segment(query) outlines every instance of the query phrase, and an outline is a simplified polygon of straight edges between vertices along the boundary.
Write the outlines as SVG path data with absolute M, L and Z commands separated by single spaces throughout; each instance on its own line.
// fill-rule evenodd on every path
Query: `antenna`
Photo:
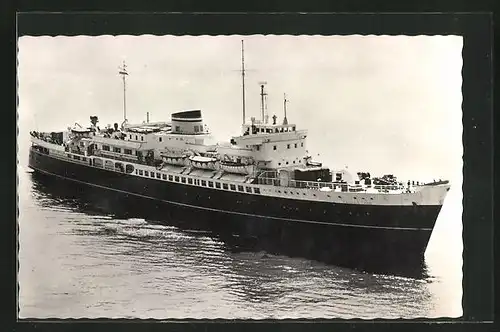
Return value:
M 264 90 L 264 86 L 268 83 L 266 82 L 259 82 L 259 84 L 261 88 L 261 103 L 262 119 L 262 123 L 266 122 L 265 121 L 265 97 L 267 94 Z
M 284 92 L 284 114 L 283 125 L 287 125 L 288 123 L 286 110 L 286 106 L 287 102 L 288 102 L 290 101 L 286 99 L 286 95 Z
M 127 66 L 126 65 L 124 60 L 123 63 L 121 67 L 119 67 L 119 73 L 122 77 L 123 83 L 123 95 L 124 105 L 123 103 L 124 111 L 124 121 L 126 121 L 127 120 L 126 115 L 126 76 L 128 76 L 128 73 L 126 69 Z
M 241 74 L 242 76 L 242 106 L 243 126 L 245 123 L 245 75 L 244 56 L 244 42 L 245 41 L 241 40 L 241 48 L 242 56 L 241 54 L 242 62 Z

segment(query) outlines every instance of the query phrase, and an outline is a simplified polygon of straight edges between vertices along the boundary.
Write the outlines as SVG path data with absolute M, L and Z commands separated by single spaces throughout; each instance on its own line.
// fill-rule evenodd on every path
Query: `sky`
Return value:
M 77 122 L 88 126 L 90 115 L 98 115 L 101 126 L 123 121 L 123 87 L 117 68 L 125 59 L 130 74 L 127 79 L 127 116 L 130 122 L 143 122 L 148 111 L 151 121 L 169 121 L 171 112 L 201 108 L 205 122 L 218 140 L 226 141 L 239 134 L 242 116 L 241 77 L 241 39 L 245 42 L 247 120 L 252 116 L 260 117 L 259 81 L 267 82 L 269 116 L 276 114 L 280 123 L 283 116 L 283 93 L 289 100 L 287 110 L 289 122 L 309 131 L 307 147 L 313 158 L 335 168 L 349 167 L 351 171 L 368 171 L 375 175 L 393 174 L 402 179 L 423 179 L 443 178 L 461 182 L 462 153 L 461 94 L 462 38 L 456 36 L 237 36 L 143 36 L 20 37 L 18 60 L 19 128 L 22 135 L 34 129 L 44 131 L 61 130 Z

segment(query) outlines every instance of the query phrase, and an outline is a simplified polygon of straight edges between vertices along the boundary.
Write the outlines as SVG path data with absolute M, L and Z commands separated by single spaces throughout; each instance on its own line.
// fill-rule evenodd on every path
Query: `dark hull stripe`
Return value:
M 160 199 L 146 195 L 126 191 L 96 184 L 86 182 L 71 178 L 66 177 L 30 166 L 34 170 L 38 171 L 42 173 L 68 180 L 79 183 L 99 188 L 101 188 L 113 191 L 159 201 L 166 203 L 192 208 L 224 213 L 231 214 L 270 219 L 292 222 L 297 222 L 326 225 L 331 226 L 353 227 L 358 228 L 365 228 L 384 229 L 393 230 L 416 231 L 430 231 L 433 229 L 427 228 L 407 228 L 397 227 L 375 226 L 359 225 L 336 223 L 329 223 L 307 220 L 289 218 L 285 218 L 252 214 L 205 207 L 171 201 Z

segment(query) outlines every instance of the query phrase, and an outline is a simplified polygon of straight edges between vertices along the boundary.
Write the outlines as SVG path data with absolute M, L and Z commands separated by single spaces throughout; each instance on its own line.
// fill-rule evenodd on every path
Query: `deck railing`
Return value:
M 395 191 L 407 190 L 408 186 L 402 186 L 398 184 L 390 185 L 373 185 L 351 184 L 340 182 L 329 182 L 307 181 L 298 180 L 282 179 L 275 177 L 265 177 L 266 174 L 261 174 L 257 179 L 258 184 L 278 186 L 286 187 L 301 188 L 317 190 L 321 190 L 326 188 L 333 191 L 354 192 L 365 192 L 375 190 L 381 192 L 387 192 L 387 193 Z
M 97 157 L 109 158 L 111 159 L 129 162 L 139 163 L 138 160 L 137 156 L 132 155 L 126 156 L 122 154 L 109 151 L 95 150 L 94 149 L 93 155 Z M 139 164 L 145 164 L 147 163 L 143 162 Z

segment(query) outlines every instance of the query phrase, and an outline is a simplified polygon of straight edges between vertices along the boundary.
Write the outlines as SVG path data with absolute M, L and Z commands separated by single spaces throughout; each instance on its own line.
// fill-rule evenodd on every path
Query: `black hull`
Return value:
M 293 213 L 285 210 L 293 208 L 293 201 L 281 202 L 275 198 L 220 191 L 137 177 L 58 160 L 31 150 L 29 164 L 31 168 L 59 182 L 64 179 L 74 182 L 69 186 L 79 189 L 83 200 L 97 193 L 120 213 L 133 217 L 149 218 L 166 224 L 189 228 L 194 227 L 209 230 L 224 241 L 233 250 L 262 250 L 273 253 L 304 257 L 341 266 L 374 272 L 409 275 L 421 272 L 424 265 L 424 254 L 440 207 L 419 207 L 426 210 L 417 210 L 413 207 L 357 207 L 336 207 L 336 211 L 325 211 L 324 203 L 299 202 Z M 358 216 L 367 214 L 364 208 L 369 209 L 371 216 L 369 220 Z M 399 227 L 402 219 L 411 227 L 405 228 Z M 329 214 L 335 216 L 327 224 Z M 346 226 L 352 220 L 354 227 Z M 423 226 L 416 229 L 417 221 Z M 342 224 L 337 224 L 336 220 L 343 220 Z M 311 223 L 316 219 L 322 223 Z M 302 217 L 306 222 L 298 222 Z

